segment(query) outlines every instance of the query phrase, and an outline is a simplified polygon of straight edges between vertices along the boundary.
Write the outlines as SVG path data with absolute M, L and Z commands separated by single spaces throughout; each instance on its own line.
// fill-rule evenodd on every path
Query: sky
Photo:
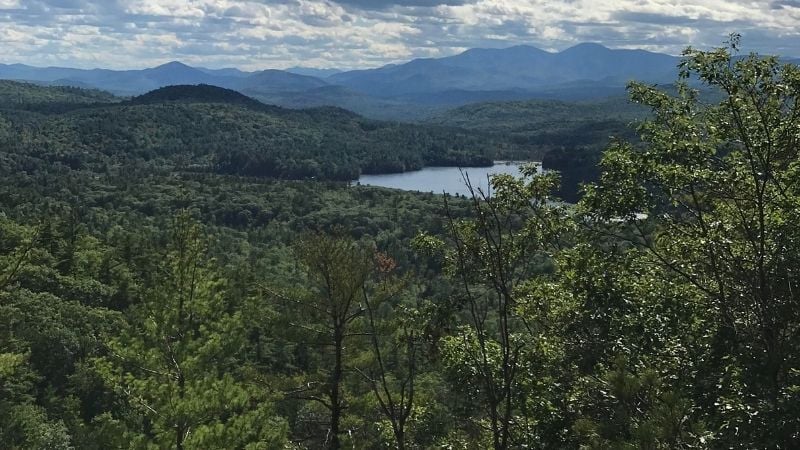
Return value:
M 612 48 L 639 48 L 678 55 L 688 44 L 701 49 L 720 46 L 731 32 L 741 32 L 743 48 L 759 52 L 800 57 L 800 0 L 375 0 L 0 0 L 0 63 L 22 63 L 39 66 L 98 67 L 121 69 L 150 67 L 176 60 L 192 65 L 212 68 L 231 67 L 253 70 L 299 66 L 348 69 L 374 67 L 421 57 L 443 57 L 477 47 L 503 47 L 525 44 L 556 52 L 582 42 L 597 42 Z

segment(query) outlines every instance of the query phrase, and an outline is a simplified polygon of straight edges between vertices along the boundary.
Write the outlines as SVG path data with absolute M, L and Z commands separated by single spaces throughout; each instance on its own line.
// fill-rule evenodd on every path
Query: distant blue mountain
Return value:
M 218 76 L 228 77 L 243 78 L 250 76 L 253 72 L 242 71 L 242 70 L 235 68 L 211 69 L 200 67 L 198 67 L 198 71 L 199 70 L 211 75 Z
M 291 92 L 302 92 L 326 86 L 329 84 L 324 81 L 315 77 L 305 75 L 301 75 L 279 70 L 266 70 L 254 73 L 245 78 L 241 78 L 238 82 L 234 83 L 233 88 L 246 92 L 252 93 Z
M 59 79 L 68 79 L 80 74 L 97 71 L 97 69 L 91 71 L 87 70 L 53 67 L 47 67 L 43 68 L 30 66 L 22 64 L 0 64 L 0 78 L 4 79 L 34 81 L 47 82 Z
M 18 64 L 0 65 L 0 79 L 7 79 L 33 81 L 43 83 L 97 88 L 120 95 L 133 96 L 171 85 L 194 85 L 203 84 L 238 90 L 249 90 L 254 92 L 301 91 L 312 89 L 327 85 L 324 81 L 311 77 L 289 73 L 284 71 L 270 70 L 249 73 L 233 69 L 215 69 L 194 68 L 179 62 L 171 62 L 152 68 L 137 70 L 117 70 L 95 69 L 89 70 L 49 67 L 39 68 Z
M 639 50 L 612 50 L 598 44 L 581 44 L 558 53 L 550 53 L 531 46 L 519 46 L 502 49 L 472 49 L 458 55 L 436 59 L 418 59 L 405 64 L 388 66 L 377 69 L 346 72 L 330 76 L 327 81 L 373 95 L 390 96 L 451 90 L 480 91 L 522 90 L 532 92 L 552 89 L 558 86 L 579 82 L 585 85 L 593 83 L 624 85 L 628 80 L 637 79 L 652 82 L 673 81 L 677 73 L 678 57 Z
M 342 72 L 341 70 L 329 68 L 327 69 L 310 68 L 304 67 L 293 67 L 285 70 L 288 72 L 296 74 L 301 75 L 311 76 L 323 79 Z

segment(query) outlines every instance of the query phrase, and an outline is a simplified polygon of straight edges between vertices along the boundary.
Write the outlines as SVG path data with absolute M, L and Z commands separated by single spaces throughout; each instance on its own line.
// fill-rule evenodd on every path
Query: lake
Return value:
M 377 186 L 412 191 L 443 193 L 469 195 L 462 173 L 469 176 L 473 186 L 478 186 L 485 191 L 488 187 L 487 176 L 497 174 L 509 174 L 515 176 L 521 176 L 518 166 L 526 162 L 511 162 L 497 161 L 492 167 L 471 167 L 467 168 L 449 167 L 427 167 L 420 170 L 394 174 L 362 175 L 358 181 L 361 185 Z

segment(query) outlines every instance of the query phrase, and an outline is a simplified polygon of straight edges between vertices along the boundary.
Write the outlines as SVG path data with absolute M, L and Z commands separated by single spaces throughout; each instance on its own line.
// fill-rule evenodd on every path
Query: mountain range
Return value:
M 658 82 L 674 80 L 678 58 L 668 55 L 652 53 L 640 50 L 612 50 L 598 44 L 581 44 L 558 53 L 552 53 L 528 46 L 517 46 L 504 49 L 472 49 L 458 55 L 436 59 L 418 59 L 402 65 L 388 66 L 377 69 L 346 72 L 333 75 L 328 80 L 372 95 L 385 96 L 424 94 L 455 90 L 468 91 L 524 91 L 533 92 L 572 87 L 576 85 L 624 85 L 630 78 Z
M 435 114 L 444 109 L 479 102 L 535 99 L 586 100 L 622 94 L 626 83 L 633 79 L 653 83 L 670 83 L 677 74 L 678 57 L 640 50 L 610 49 L 598 44 L 585 43 L 559 52 L 549 52 L 530 46 L 518 46 L 502 49 L 472 49 L 454 56 L 435 59 L 416 59 L 405 64 L 389 65 L 375 69 L 347 71 L 301 68 L 247 72 L 236 69 L 209 69 L 172 62 L 157 67 L 138 70 L 79 69 L 52 67 L 40 68 L 20 64 L 0 65 L 0 79 L 22 80 L 45 84 L 101 89 L 122 96 L 133 96 L 169 85 L 207 84 L 235 90 L 265 102 L 287 107 L 339 106 L 369 117 L 385 119 L 417 119 Z

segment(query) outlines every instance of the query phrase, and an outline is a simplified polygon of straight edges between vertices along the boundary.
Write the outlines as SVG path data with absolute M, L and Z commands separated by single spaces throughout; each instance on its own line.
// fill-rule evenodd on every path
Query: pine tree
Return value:
M 205 241 L 200 228 L 185 212 L 175 218 L 168 248 L 153 285 L 145 289 L 140 303 L 130 309 L 130 327 L 108 343 L 109 356 L 97 361 L 97 366 L 106 379 L 128 402 L 131 408 L 130 446 L 184 449 L 228 448 L 274 448 L 281 445 L 285 434 L 285 423 L 273 417 L 269 403 L 260 398 L 257 391 L 243 379 L 239 358 L 244 350 L 247 342 L 240 313 L 226 300 L 224 283 L 214 271 L 213 264 L 205 255 Z

